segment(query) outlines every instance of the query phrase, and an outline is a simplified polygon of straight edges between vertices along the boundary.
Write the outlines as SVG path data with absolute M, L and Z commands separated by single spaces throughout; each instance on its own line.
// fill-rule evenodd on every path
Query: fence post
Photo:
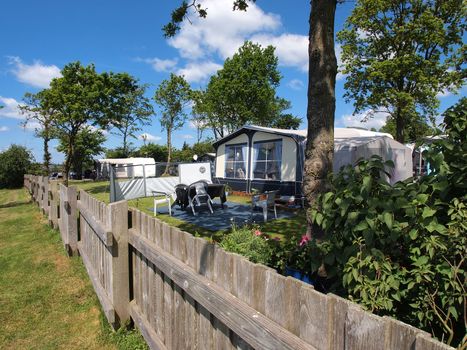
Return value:
M 114 243 L 111 248 L 112 249 L 111 278 L 111 293 L 112 303 L 116 312 L 116 322 L 112 327 L 117 328 L 125 323 L 129 318 L 129 259 L 128 236 L 128 205 L 127 201 L 119 201 L 108 205 L 109 214 L 108 217 L 108 227 L 110 227 L 113 237 Z
M 43 200 L 42 207 L 44 215 L 48 217 L 49 215 L 49 181 L 47 176 L 44 176 L 42 179 L 43 195 Z
M 53 180 L 49 183 L 50 202 L 49 211 L 49 223 L 53 228 L 57 228 L 58 226 L 58 207 L 59 203 L 58 190 L 58 182 Z
M 76 187 L 67 187 L 61 184 L 60 185 L 60 218 L 59 227 L 63 242 L 68 253 L 71 256 L 77 253 L 77 240 L 78 236 L 77 223 L 77 194 Z

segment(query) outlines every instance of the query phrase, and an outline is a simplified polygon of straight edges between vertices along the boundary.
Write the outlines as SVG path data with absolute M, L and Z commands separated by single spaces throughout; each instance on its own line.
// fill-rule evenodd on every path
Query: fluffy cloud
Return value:
M 202 82 L 222 68 L 222 65 L 212 62 L 208 62 L 198 63 L 192 62 L 194 63 L 188 63 L 185 67 L 178 70 L 177 73 L 179 75 L 183 75 L 188 82 Z
M 140 140 L 152 142 L 156 142 L 162 139 L 161 138 L 160 136 L 155 136 L 151 134 L 147 133 L 143 133 L 139 135 L 138 138 Z
M 19 108 L 19 102 L 13 98 L 9 98 L 0 96 L 0 105 L 5 107 L 0 109 L 0 116 L 3 117 L 11 118 L 16 119 L 25 119 L 25 115 L 22 114 Z
M 287 86 L 294 90 L 302 90 L 304 88 L 304 84 L 301 80 L 297 79 L 293 79 L 287 83 Z
M 35 121 L 28 121 L 28 122 L 20 127 L 27 131 L 34 131 L 34 132 L 42 129 L 42 125 L 39 122 Z
M 354 115 L 348 114 L 344 115 L 336 121 L 336 125 L 347 127 L 359 127 L 369 129 L 374 128 L 378 130 L 386 124 L 387 113 L 377 112 L 372 115 L 374 116 L 370 118 L 366 121 L 362 121 L 371 113 L 370 109 L 361 113 Z
M 9 128 L 5 126 L 1 126 L 0 128 L 0 132 L 4 132 L 9 131 Z
M 184 134 L 180 136 L 182 137 L 182 138 L 187 140 L 191 139 L 195 139 L 193 138 L 195 137 L 189 134 Z
M 176 66 L 178 61 L 177 59 L 170 60 L 172 59 L 160 59 L 156 57 L 152 58 L 140 59 L 137 60 L 140 61 L 150 64 L 155 71 L 160 72 L 169 72 L 173 70 Z
M 179 50 L 182 57 L 192 60 L 201 58 L 207 55 L 215 53 L 224 59 L 232 55 L 243 43 L 246 38 L 254 33 L 258 33 L 264 31 L 269 31 L 277 29 L 281 24 L 279 16 L 270 13 L 266 13 L 255 4 L 250 2 L 248 11 L 244 12 L 240 11 L 232 11 L 232 4 L 231 0 L 206 0 L 202 2 L 202 6 L 208 9 L 208 15 L 206 19 L 198 18 L 194 13 L 190 21 L 185 21 L 182 25 L 180 33 L 175 37 L 169 40 L 170 45 Z
M 30 65 L 23 63 L 19 57 L 10 57 L 10 63 L 13 67 L 12 72 L 16 76 L 17 80 L 21 82 L 32 86 L 40 88 L 45 88 L 49 87 L 50 81 L 54 78 L 61 77 L 60 69 L 54 65 L 43 65 L 40 61 L 36 61 Z

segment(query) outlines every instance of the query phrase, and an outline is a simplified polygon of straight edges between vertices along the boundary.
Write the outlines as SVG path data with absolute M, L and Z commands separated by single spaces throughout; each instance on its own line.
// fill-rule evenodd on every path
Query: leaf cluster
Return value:
M 34 158 L 31 152 L 23 146 L 12 144 L 8 149 L 0 153 L 0 188 L 17 188 L 22 187 L 24 175 L 28 173 L 34 161 Z
M 445 112 L 445 124 L 446 138 L 435 143 L 432 150 L 427 156 L 435 172 L 415 182 L 409 179 L 391 186 L 384 179 L 391 164 L 374 155 L 370 160 L 360 160 L 355 167 L 344 167 L 331 181 L 332 191 L 320 195 L 311 212 L 312 221 L 326 232 L 324 239 L 311 241 L 312 250 L 311 273 L 316 273 L 320 267 L 324 266 L 329 280 L 333 282 L 331 290 L 356 301 L 375 313 L 392 316 L 428 331 L 449 344 L 460 344 L 466 331 L 465 316 L 466 301 L 467 237 L 467 196 L 465 176 L 467 164 L 465 140 L 467 124 L 465 113 L 467 100 L 463 99 L 455 106 Z

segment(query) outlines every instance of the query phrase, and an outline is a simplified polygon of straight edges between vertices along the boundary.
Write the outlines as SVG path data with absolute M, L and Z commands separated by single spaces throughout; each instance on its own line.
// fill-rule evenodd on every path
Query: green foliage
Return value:
M 73 157 L 75 153 L 74 149 L 77 135 L 86 125 L 91 124 L 105 128 L 118 117 L 124 100 L 120 91 L 120 85 L 116 75 L 112 73 L 97 73 L 93 65 L 83 67 L 80 62 L 74 62 L 65 66 L 61 72 L 62 76 L 51 81 L 50 88 L 41 91 L 39 96 L 41 106 L 52 113 L 51 125 L 53 129 L 66 144 L 64 148 L 65 156 L 65 172 L 67 180 Z
M 289 129 L 298 130 L 302 121 L 302 118 L 294 116 L 295 115 L 289 114 L 281 114 L 279 117 L 270 124 L 270 127 L 282 129 Z
M 412 120 L 423 121 L 434 118 L 439 102 L 436 95 L 446 90 L 454 91 L 462 85 L 465 74 L 463 65 L 465 58 L 465 45 L 463 41 L 463 33 L 466 27 L 466 9 L 462 0 L 358 0 L 351 15 L 347 19 L 345 27 L 338 35 L 338 39 L 342 44 L 342 60 L 344 64 L 343 74 L 347 74 L 345 86 L 347 102 L 353 100 L 356 113 L 369 109 L 373 111 L 382 111 L 388 113 L 388 118 L 394 120 L 398 142 L 408 141 L 407 135 Z
M 200 156 L 207 153 L 214 153 L 215 151 L 212 145 L 212 140 L 207 140 L 205 141 L 196 143 L 191 146 L 185 143 L 184 144 L 181 150 L 174 151 L 174 160 L 182 162 L 192 162 L 194 155 Z
M 290 108 L 290 102 L 276 96 L 276 89 L 279 85 L 281 77 L 278 67 L 278 60 L 274 53 L 275 49 L 271 46 L 264 48 L 257 44 L 247 41 L 240 47 L 238 52 L 234 54 L 232 58 L 227 58 L 222 69 L 212 76 L 205 91 L 196 93 L 194 100 L 195 104 L 193 109 L 195 114 L 204 121 L 204 125 L 212 129 L 216 138 L 225 136 L 224 131 L 230 133 L 246 124 L 255 124 L 265 126 L 270 126 L 281 117 L 282 111 Z M 286 119 L 294 125 L 297 121 L 292 118 Z
M 317 272 L 320 267 L 324 266 L 328 279 L 333 282 L 330 290 L 349 297 L 375 313 L 390 315 L 430 332 L 449 344 L 459 344 L 466 331 L 464 322 L 466 302 L 467 235 L 466 174 L 467 161 L 465 144 L 467 121 L 465 117 L 466 99 L 462 99 L 458 104 L 445 112 L 445 126 L 446 138 L 435 143 L 428 156 L 435 172 L 417 182 L 409 180 L 390 186 L 384 179 L 384 174 L 391 164 L 374 155 L 370 160 L 360 160 L 355 168 L 347 165 L 332 181 L 332 191 L 319 196 L 316 204 L 311 210 L 312 221 L 327 233 L 322 240 L 312 240 L 312 255 L 311 272 Z
M 73 153 L 71 159 L 72 170 L 75 171 L 80 180 L 84 170 L 94 168 L 93 159 L 94 157 L 104 151 L 103 143 L 106 141 L 106 138 L 101 130 L 94 130 L 88 126 L 84 126 L 76 135 L 73 147 Z M 56 149 L 60 152 L 66 152 L 67 146 L 67 134 L 63 135 L 58 135 L 59 143 Z
M 142 129 L 141 127 L 150 124 L 150 116 L 154 113 L 153 108 L 148 99 L 144 95 L 147 86 L 140 86 L 135 78 L 126 73 L 119 73 L 112 76 L 116 98 L 119 102 L 114 109 L 113 127 L 117 130 L 117 135 L 121 135 L 123 139 L 122 149 L 123 153 L 123 158 L 129 157 L 132 143 L 127 139 L 132 138 L 136 138 L 136 132 Z
M 168 147 L 167 163 L 170 163 L 171 159 L 171 149 L 172 145 L 171 138 L 172 132 L 182 127 L 187 119 L 187 115 L 185 109 L 191 100 L 192 96 L 191 88 L 184 78 L 183 76 L 178 76 L 172 73 L 169 80 L 162 81 L 155 93 L 154 99 L 161 109 L 162 114 L 160 118 L 161 127 L 167 131 L 167 149 Z
M 269 242 L 269 237 L 265 235 L 256 227 L 251 228 L 247 227 L 243 227 L 239 228 L 233 225 L 231 233 L 224 236 L 220 244 L 221 247 L 227 251 L 239 254 L 246 257 L 252 262 L 267 265 L 272 261 L 273 250 Z
M 8 149 L 0 153 L 0 188 L 18 188 L 23 186 L 23 177 L 29 170 L 34 160 L 32 153 L 29 150 L 22 146 L 12 144 Z
M 408 120 L 405 130 L 405 139 L 407 142 L 420 143 L 426 136 L 430 136 L 436 134 L 436 129 L 430 126 L 423 117 L 415 115 L 412 120 Z M 395 139 L 397 135 L 396 128 L 396 124 L 394 119 L 388 119 L 383 127 L 381 127 L 379 131 L 391 134 Z
M 148 143 L 148 144 L 141 146 L 139 150 L 135 152 L 135 155 L 141 157 L 147 157 L 154 158 L 156 162 L 164 162 L 167 160 L 168 154 L 168 150 L 166 145 L 161 145 L 152 143 Z

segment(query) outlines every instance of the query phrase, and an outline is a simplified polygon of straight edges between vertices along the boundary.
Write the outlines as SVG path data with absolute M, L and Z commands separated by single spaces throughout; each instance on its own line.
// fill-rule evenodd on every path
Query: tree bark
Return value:
M 405 136 L 404 129 L 405 127 L 404 118 L 402 114 L 400 107 L 396 107 L 395 115 L 396 129 L 396 140 L 401 143 L 405 143 Z
M 334 23 L 337 0 L 311 0 L 309 42 L 309 74 L 307 115 L 308 125 L 308 133 L 305 157 L 303 190 L 309 205 L 313 205 L 318 194 L 324 192 L 327 188 L 327 176 L 332 171 L 333 165 L 334 139 L 335 95 L 335 85 L 337 70 L 337 62 L 334 47 Z M 311 224 L 311 219 L 307 213 L 307 233 L 309 237 L 323 234 Z
M 168 175 L 169 173 L 169 168 L 171 160 L 171 128 L 167 128 L 167 140 L 168 152 L 166 168 L 163 175 Z
M 48 176 L 50 175 L 50 162 L 51 156 L 49 150 L 48 144 L 50 140 L 49 136 L 46 134 L 45 133 L 43 140 L 44 155 L 43 158 L 44 163 L 43 165 L 45 174 L 43 175 Z

